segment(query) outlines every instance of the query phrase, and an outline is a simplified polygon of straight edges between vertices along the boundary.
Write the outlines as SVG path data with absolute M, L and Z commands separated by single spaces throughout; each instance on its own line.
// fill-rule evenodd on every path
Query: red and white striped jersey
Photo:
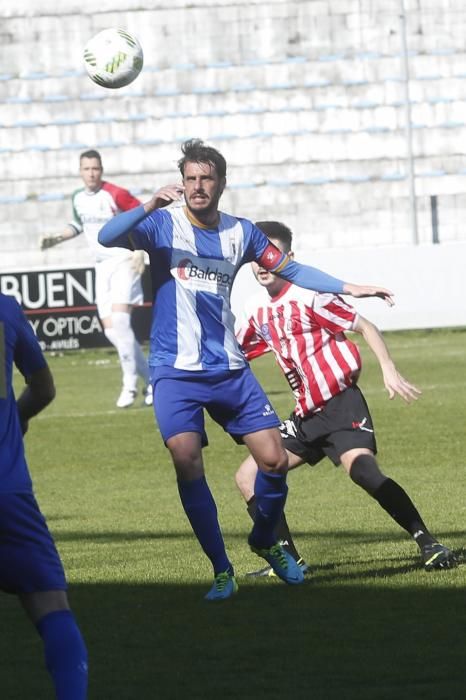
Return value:
M 340 297 L 332 294 L 320 294 L 288 283 L 277 296 L 272 298 L 263 293 L 254 296 L 245 304 L 246 321 L 236 335 L 248 360 L 258 357 L 269 351 L 273 352 L 292 389 L 296 402 L 295 413 L 300 416 L 316 411 L 332 397 L 343 391 L 355 381 L 361 369 L 361 360 L 358 347 L 344 335 L 344 331 L 353 330 L 358 318 L 357 312 Z

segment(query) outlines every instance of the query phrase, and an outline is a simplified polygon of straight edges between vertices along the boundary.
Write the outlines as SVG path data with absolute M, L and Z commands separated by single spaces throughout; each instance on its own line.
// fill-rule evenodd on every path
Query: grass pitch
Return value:
M 313 469 L 304 466 L 290 474 L 287 515 L 300 550 L 315 571 L 302 587 L 289 587 L 278 581 L 245 579 L 244 573 L 262 564 L 245 545 L 250 523 L 232 476 L 245 453 L 217 425 L 207 422 L 210 446 L 204 453 L 208 479 L 216 499 L 226 543 L 237 572 L 240 589 L 237 597 L 223 604 L 208 604 L 202 600 L 212 581 L 210 565 L 194 539 L 178 500 L 173 468 L 155 426 L 152 410 L 140 406 L 121 411 L 114 408 L 121 380 L 116 356 L 110 349 L 49 357 L 59 393 L 54 403 L 31 423 L 25 443 L 36 492 L 64 561 L 70 586 L 70 600 L 88 644 L 90 660 L 90 698 L 96 700 L 163 700 L 237 698 L 340 700 L 450 700 L 464 695 L 466 632 L 466 567 L 428 574 L 421 568 L 416 546 L 368 496 L 327 460 Z M 466 535 L 466 462 L 464 446 L 466 391 L 466 330 L 385 334 L 400 371 L 425 392 L 414 406 L 388 400 L 375 359 L 361 342 L 365 366 L 360 382 L 375 420 L 381 468 L 406 488 L 432 531 L 463 558 Z M 49 700 L 52 696 L 49 678 L 43 668 L 41 642 L 12 596 L 0 596 L 2 631 L 0 639 L 1 697 L 5 700 Z M 271 357 L 265 357 L 252 365 L 278 412 L 285 417 L 292 409 L 291 395 Z

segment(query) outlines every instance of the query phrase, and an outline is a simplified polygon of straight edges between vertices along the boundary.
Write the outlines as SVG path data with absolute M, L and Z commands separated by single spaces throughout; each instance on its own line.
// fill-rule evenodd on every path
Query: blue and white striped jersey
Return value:
M 134 248 L 142 248 L 149 253 L 153 292 L 153 312 L 149 361 L 151 368 L 165 365 L 187 371 L 221 371 L 243 368 L 246 363 L 235 336 L 233 314 L 230 308 L 230 293 L 235 276 L 242 265 L 253 260 L 259 261 L 270 269 L 278 269 L 286 257 L 272 245 L 264 234 L 249 221 L 219 212 L 220 220 L 217 229 L 202 228 L 190 221 L 183 207 L 155 210 L 136 225 L 129 236 Z

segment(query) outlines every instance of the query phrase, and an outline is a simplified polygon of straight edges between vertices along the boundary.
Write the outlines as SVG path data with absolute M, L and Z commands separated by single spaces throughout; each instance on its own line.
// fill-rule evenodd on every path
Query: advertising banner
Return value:
M 76 269 L 51 269 L 31 271 L 0 273 L 0 291 L 15 298 L 21 305 L 39 340 L 43 350 L 48 351 L 75 350 L 83 348 L 93 348 L 109 345 L 98 317 L 94 300 L 94 280 L 95 274 L 93 268 L 78 268 Z M 143 276 L 144 304 L 140 307 L 135 307 L 132 317 L 132 322 L 135 333 L 140 342 L 148 341 L 150 330 L 151 302 L 150 272 L 147 266 Z

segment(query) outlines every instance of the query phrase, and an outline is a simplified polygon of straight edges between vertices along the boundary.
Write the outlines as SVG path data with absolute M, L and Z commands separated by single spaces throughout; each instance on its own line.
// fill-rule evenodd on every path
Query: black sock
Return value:
M 285 550 L 297 561 L 301 558 L 296 548 L 287 523 L 286 517 L 284 512 L 282 512 L 275 531 L 276 536 Z M 247 510 L 253 522 L 255 517 L 257 509 L 256 500 L 255 496 L 252 497 L 247 503 Z
M 374 492 L 373 497 L 390 516 L 404 529 L 413 537 L 420 548 L 435 541 L 435 539 L 430 533 L 411 499 L 401 486 L 388 477 L 379 488 Z

